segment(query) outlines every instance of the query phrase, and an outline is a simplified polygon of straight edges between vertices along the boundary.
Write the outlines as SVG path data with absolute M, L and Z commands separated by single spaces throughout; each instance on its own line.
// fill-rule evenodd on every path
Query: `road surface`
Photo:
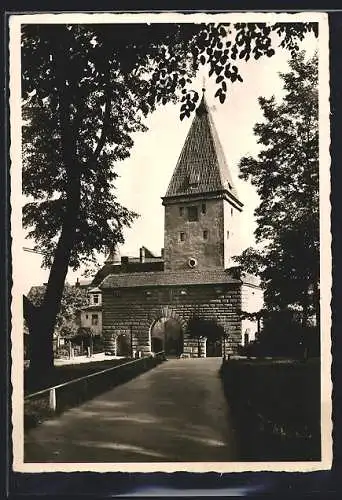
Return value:
M 171 359 L 142 375 L 52 419 L 27 432 L 25 439 L 24 462 L 47 463 L 152 462 L 223 462 L 236 460 L 234 432 L 218 373 L 221 362 L 220 358 Z

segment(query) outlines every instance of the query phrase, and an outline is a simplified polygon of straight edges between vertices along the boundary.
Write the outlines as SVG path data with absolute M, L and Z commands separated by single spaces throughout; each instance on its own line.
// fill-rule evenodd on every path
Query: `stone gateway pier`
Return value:
M 255 312 L 263 306 L 263 296 L 256 278 L 242 273 L 232 260 L 238 246 L 239 218 L 243 205 L 240 201 L 204 95 L 198 108 L 167 190 L 162 200 L 165 212 L 164 245 L 160 256 L 155 256 L 145 247 L 141 247 L 138 259 L 120 256 L 117 249 L 113 248 L 104 266 L 95 277 L 93 284 L 99 286 L 102 292 L 103 310 L 103 333 L 107 350 L 121 355 L 123 349 L 145 355 L 163 350 L 169 355 L 197 357 L 215 356 L 234 352 L 238 345 L 254 339 L 257 324 L 241 319 L 241 311 Z M 219 336 L 213 334 L 213 329 L 222 332 Z

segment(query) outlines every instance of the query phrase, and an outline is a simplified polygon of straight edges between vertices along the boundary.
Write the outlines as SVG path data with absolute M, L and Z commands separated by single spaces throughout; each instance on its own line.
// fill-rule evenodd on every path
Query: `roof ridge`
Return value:
M 235 197 L 238 197 L 237 191 L 235 185 L 233 181 L 232 175 L 227 162 L 225 153 L 220 139 L 219 134 L 212 117 L 211 113 L 208 113 L 208 120 L 210 125 L 213 138 L 215 145 L 215 150 L 218 157 L 218 162 L 217 163 L 218 168 L 221 181 L 223 187 L 227 187 L 225 185 L 227 180 L 231 187 L 229 190 L 233 193 Z M 221 166 L 225 167 L 227 179 L 224 178 L 224 174 L 222 171 L 220 163 L 220 159 L 224 165 Z M 221 157 L 219 159 L 219 153 Z

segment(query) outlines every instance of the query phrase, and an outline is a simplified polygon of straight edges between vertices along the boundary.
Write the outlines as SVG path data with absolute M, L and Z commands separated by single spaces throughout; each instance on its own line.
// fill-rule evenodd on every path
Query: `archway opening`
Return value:
M 128 357 L 131 355 L 131 351 L 130 340 L 127 334 L 123 333 L 117 336 L 116 344 L 117 348 L 117 356 L 121 356 Z
M 181 324 L 179 320 L 175 318 L 162 317 L 154 322 L 151 327 L 151 349 L 153 353 L 164 351 L 169 356 L 179 356 L 183 351 L 183 332 Z
M 217 323 L 216 319 L 208 319 L 195 315 L 189 320 L 187 329 L 189 337 L 197 341 L 197 357 L 222 357 L 222 339 L 224 335 L 224 328 Z

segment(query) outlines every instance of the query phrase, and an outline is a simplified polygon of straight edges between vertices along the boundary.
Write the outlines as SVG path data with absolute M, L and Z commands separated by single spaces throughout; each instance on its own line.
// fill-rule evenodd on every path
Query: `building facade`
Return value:
M 102 327 L 108 350 L 120 354 L 117 347 L 122 345 L 132 353 L 139 352 L 144 356 L 162 349 L 168 354 L 196 356 L 221 355 L 222 349 L 213 348 L 213 342 L 217 345 L 218 330 L 224 339 L 224 349 L 227 354 L 235 351 L 238 345 L 253 339 L 257 325 L 247 324 L 241 318 L 241 310 L 262 306 L 262 294 L 255 277 L 244 275 L 233 264 L 232 257 L 236 252 L 240 214 L 244 206 L 239 198 L 210 113 L 203 94 L 167 190 L 162 200 L 165 215 L 164 234 L 164 246 L 159 257 L 154 255 L 145 247 L 141 247 L 139 258 L 120 257 L 115 250 L 111 252 L 104 266 L 96 276 L 93 283 L 102 291 Z
M 88 305 L 84 306 L 79 310 L 80 318 L 80 326 L 83 328 L 90 328 L 95 335 L 102 335 L 102 291 L 97 287 L 91 287 L 88 292 L 89 301 Z

